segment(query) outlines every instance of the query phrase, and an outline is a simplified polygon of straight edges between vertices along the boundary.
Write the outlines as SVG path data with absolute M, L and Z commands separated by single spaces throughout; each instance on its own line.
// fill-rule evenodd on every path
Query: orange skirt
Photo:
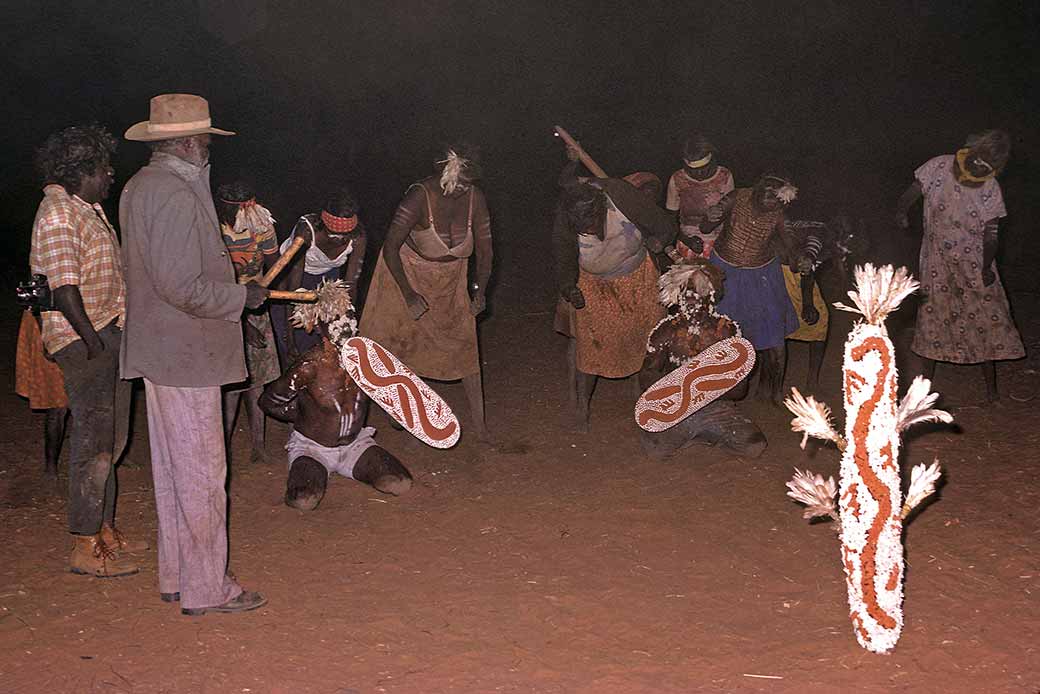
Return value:
M 28 311 L 23 312 L 17 343 L 15 379 L 15 390 L 17 394 L 28 399 L 32 409 L 50 409 L 67 407 L 68 403 L 63 376 L 59 366 L 45 358 L 42 337 L 36 318 Z
M 645 358 L 647 340 L 650 333 L 667 311 L 658 301 L 657 270 L 648 254 L 641 266 L 627 275 L 610 279 L 603 279 L 580 271 L 578 286 L 585 298 L 585 307 L 574 312 L 578 371 L 610 378 L 626 377 L 639 371 Z

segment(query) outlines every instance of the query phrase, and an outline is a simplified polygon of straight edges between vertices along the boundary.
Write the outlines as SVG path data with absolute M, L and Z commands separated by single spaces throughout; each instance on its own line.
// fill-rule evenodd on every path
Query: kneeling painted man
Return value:
M 716 303 L 722 296 L 724 272 L 706 260 L 696 257 L 672 266 L 658 281 L 660 302 L 669 309 L 669 314 L 657 324 L 647 340 L 647 352 L 639 377 L 640 386 L 645 390 L 665 376 L 720 341 L 741 334 L 734 321 L 716 311 Z M 715 400 L 666 430 L 658 432 L 641 431 L 643 449 L 650 456 L 664 457 L 683 449 L 697 441 L 711 445 L 721 445 L 743 456 L 758 457 L 767 447 L 766 437 L 753 421 L 743 414 L 734 400 L 745 398 L 748 380 L 744 379 L 721 399 Z
M 318 330 L 323 338 L 320 343 L 301 355 L 281 377 L 267 386 L 260 400 L 260 407 L 270 416 L 293 423 L 293 429 L 286 447 L 290 465 L 284 503 L 299 510 L 312 510 L 320 503 L 325 493 L 329 474 L 334 472 L 370 485 L 384 493 L 399 495 L 411 489 L 412 475 L 398 460 L 374 441 L 375 428 L 364 426 L 370 399 L 341 365 L 340 350 L 343 343 L 357 333 L 357 322 L 347 286 L 339 280 L 319 286 L 317 303 L 297 305 L 292 314 L 292 324 L 307 331 Z

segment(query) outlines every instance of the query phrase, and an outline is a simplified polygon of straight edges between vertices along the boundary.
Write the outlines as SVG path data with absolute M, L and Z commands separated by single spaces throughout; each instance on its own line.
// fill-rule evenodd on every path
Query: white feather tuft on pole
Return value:
M 941 475 L 941 470 L 938 459 L 934 459 L 931 465 L 920 464 L 914 467 L 911 472 L 911 480 L 900 515 L 901 519 L 906 519 L 910 512 L 927 497 L 934 493 L 936 483 Z
M 826 482 L 820 474 L 814 474 L 807 470 L 803 472 L 795 468 L 795 473 L 791 480 L 786 483 L 788 490 L 787 495 L 796 501 L 807 506 L 802 516 L 807 520 L 817 517 L 829 516 L 835 520 L 840 520 L 835 501 L 837 494 L 837 485 L 833 476 L 829 477 Z
M 803 439 L 800 445 L 803 450 L 809 437 L 833 441 L 840 451 L 844 451 L 846 444 L 845 438 L 839 434 L 834 428 L 830 418 L 830 408 L 826 405 L 815 400 L 812 395 L 805 399 L 796 388 L 792 388 L 791 396 L 784 401 L 785 405 L 795 416 L 790 425 L 793 431 L 803 433 Z
M 443 191 L 447 195 L 452 195 L 459 186 L 462 175 L 462 171 L 469 161 L 461 157 L 453 150 L 448 150 L 445 159 L 437 162 L 444 165 L 440 179 L 440 185 Z
M 930 392 L 931 382 L 922 376 L 917 376 L 914 380 L 900 403 L 897 416 L 898 420 L 898 430 L 903 431 L 913 424 L 925 422 L 938 422 L 949 423 L 953 421 L 953 417 L 946 411 L 932 408 L 940 394 Z
M 835 308 L 842 310 L 861 314 L 869 324 L 880 325 L 891 312 L 895 311 L 903 300 L 918 288 L 919 284 L 904 267 L 894 268 L 890 265 L 875 268 L 874 264 L 868 263 L 863 266 L 857 266 L 854 271 L 857 289 L 847 293 L 855 305 L 851 307 L 840 303 L 834 303 Z

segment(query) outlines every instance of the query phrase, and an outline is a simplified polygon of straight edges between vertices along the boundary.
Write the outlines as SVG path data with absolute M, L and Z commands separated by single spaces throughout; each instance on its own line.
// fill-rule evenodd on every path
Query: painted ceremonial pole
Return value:
M 598 178 L 609 178 L 606 172 L 594 161 L 574 138 L 563 128 L 558 125 L 554 127 L 554 135 L 559 137 L 564 141 L 566 145 L 574 149 L 578 152 L 580 160 L 584 164 L 586 168 Z
M 807 506 L 804 517 L 831 516 L 840 522 L 842 560 L 846 576 L 850 615 L 858 642 L 869 651 L 885 654 L 897 644 L 903 624 L 904 553 L 902 543 L 903 523 L 911 509 L 932 493 L 939 474 L 938 463 L 914 467 L 905 504 L 902 495 L 899 459 L 900 433 L 911 424 L 923 421 L 953 421 L 948 413 L 931 408 L 939 395 L 930 392 L 930 381 L 917 377 L 901 403 L 897 402 L 897 375 L 893 348 L 883 321 L 918 285 L 903 268 L 866 266 L 855 270 L 857 289 L 848 293 L 856 306 L 834 305 L 839 309 L 859 313 L 865 318 L 854 326 L 845 345 L 843 372 L 844 405 L 846 413 L 845 436 L 838 435 L 831 424 L 829 407 L 810 398 L 805 398 L 795 389 L 785 403 L 795 416 L 791 429 L 803 433 L 802 447 L 810 436 L 834 442 L 842 452 L 839 487 L 818 475 L 799 471 L 788 485 L 788 495 Z M 835 510 L 834 497 L 837 492 L 839 507 Z

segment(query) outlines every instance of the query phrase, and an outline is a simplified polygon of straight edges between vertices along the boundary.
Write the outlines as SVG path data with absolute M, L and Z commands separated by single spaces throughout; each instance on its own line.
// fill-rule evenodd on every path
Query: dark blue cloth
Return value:
M 775 348 L 783 346 L 785 337 L 799 328 L 799 321 L 787 291 L 779 259 L 775 259 L 769 263 L 757 268 L 741 268 L 728 263 L 713 252 L 709 261 L 724 270 L 725 274 L 723 299 L 717 304 L 716 310 L 734 320 L 739 326 L 744 337 L 751 342 L 757 351 Z

